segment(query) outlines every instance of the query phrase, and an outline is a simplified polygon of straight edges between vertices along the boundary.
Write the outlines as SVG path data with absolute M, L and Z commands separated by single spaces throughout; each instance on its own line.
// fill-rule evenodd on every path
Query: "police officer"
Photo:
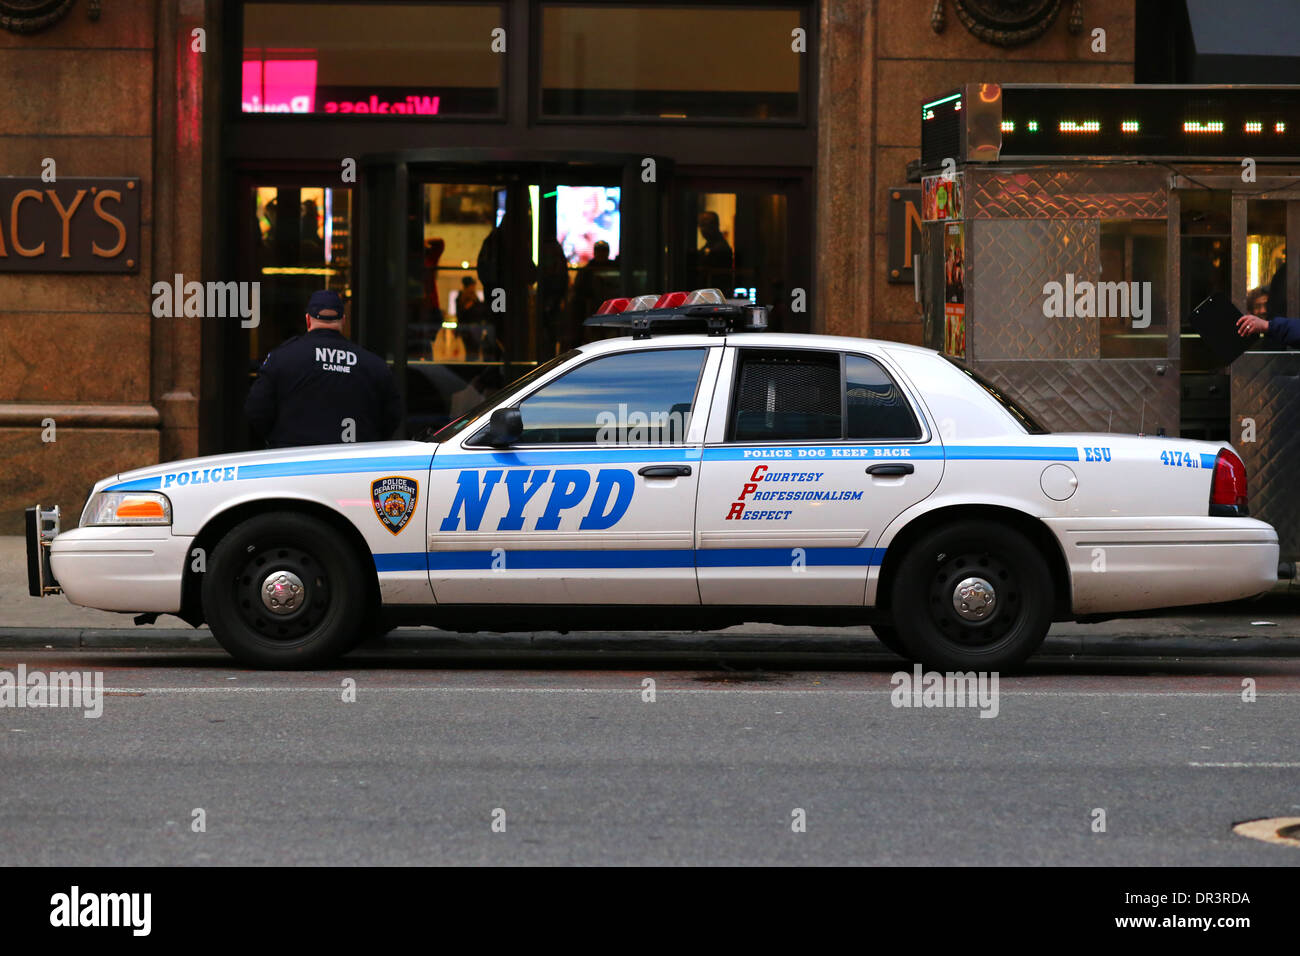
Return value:
M 244 411 L 254 429 L 272 447 L 377 441 L 391 437 L 401 420 L 401 401 L 393 376 L 384 359 L 352 343 L 341 333 L 344 306 L 341 297 L 333 291 L 323 290 L 312 293 L 306 310 L 307 333 L 290 339 L 269 353 L 248 395 Z

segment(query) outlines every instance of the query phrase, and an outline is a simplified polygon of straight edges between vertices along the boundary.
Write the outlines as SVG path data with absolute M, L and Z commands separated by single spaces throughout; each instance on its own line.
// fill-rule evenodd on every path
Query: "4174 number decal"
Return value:
M 1199 456 L 1192 453 L 1175 450 L 1162 452 L 1160 458 L 1163 464 L 1170 466 L 1177 467 L 1200 468 L 1200 463 Z

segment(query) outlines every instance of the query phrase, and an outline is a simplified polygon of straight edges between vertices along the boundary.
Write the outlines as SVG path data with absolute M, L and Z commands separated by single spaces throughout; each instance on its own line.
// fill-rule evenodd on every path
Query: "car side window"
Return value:
M 627 445 L 684 443 L 707 348 L 678 348 L 626 352 L 595 358 L 537 390 L 519 405 L 524 431 L 516 444 L 592 444 Z
M 807 350 L 746 349 L 740 353 L 730 432 L 732 440 L 741 442 L 838 439 L 842 437 L 842 398 L 840 353 Z
M 881 365 L 873 359 L 861 355 L 847 354 L 845 362 L 846 394 L 846 437 L 850 439 L 886 440 L 893 439 L 914 440 L 921 438 L 921 428 L 905 395 Z

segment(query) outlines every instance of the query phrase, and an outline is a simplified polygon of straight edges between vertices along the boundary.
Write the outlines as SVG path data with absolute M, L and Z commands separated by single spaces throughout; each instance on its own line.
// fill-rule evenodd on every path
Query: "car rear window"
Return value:
M 842 395 L 840 381 L 840 360 L 837 353 L 813 351 L 755 349 L 741 352 L 732 425 L 732 438 L 736 441 L 824 440 L 842 438 Z
M 847 438 L 874 440 L 915 440 L 921 438 L 921 428 L 904 394 L 882 366 L 872 359 L 864 356 L 849 354 L 845 358 Z
M 918 440 L 922 435 L 921 426 L 905 395 L 881 364 L 863 355 L 821 350 L 743 349 L 740 354 L 730 432 L 731 440 L 741 442 L 776 441 L 886 440 Z

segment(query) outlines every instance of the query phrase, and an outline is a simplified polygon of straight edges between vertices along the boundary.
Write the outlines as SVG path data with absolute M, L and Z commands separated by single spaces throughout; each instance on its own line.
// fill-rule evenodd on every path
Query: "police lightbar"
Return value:
M 630 331 L 634 338 L 646 338 L 652 333 L 687 332 L 704 330 L 712 334 L 724 334 L 728 331 L 763 331 L 768 327 L 768 308 L 753 303 L 746 299 L 727 299 L 719 289 L 709 288 L 685 292 L 674 292 L 607 299 L 594 314 L 585 320 L 584 325 Z

